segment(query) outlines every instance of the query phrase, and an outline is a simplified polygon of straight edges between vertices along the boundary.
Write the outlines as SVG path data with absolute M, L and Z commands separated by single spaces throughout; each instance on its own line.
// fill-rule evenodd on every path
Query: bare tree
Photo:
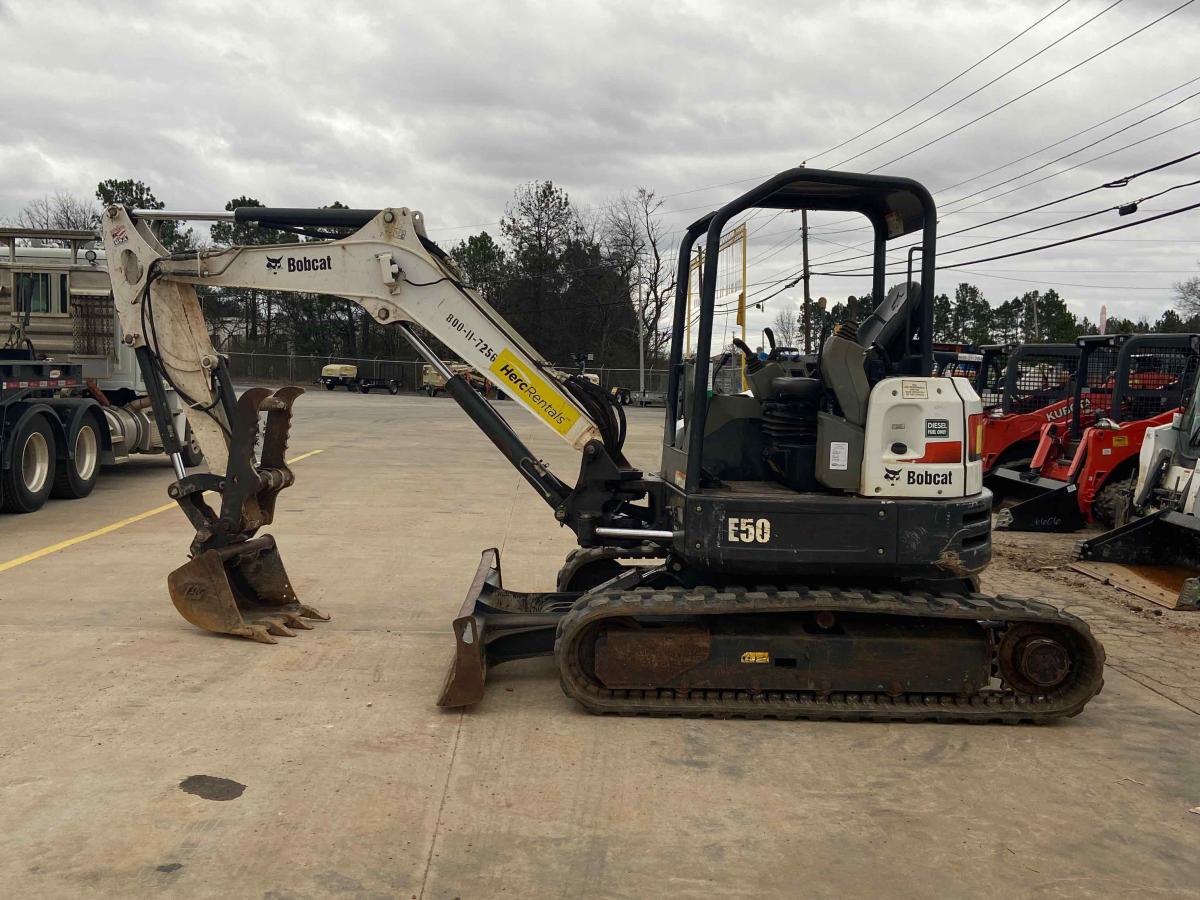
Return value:
M 1182 282 L 1177 282 L 1174 286 L 1176 307 L 1188 317 L 1200 315 L 1200 276 L 1195 276 Z
M 664 315 L 673 302 L 675 290 L 675 275 L 672 256 L 665 240 L 665 230 L 657 214 L 663 203 L 652 190 L 640 186 L 633 195 L 623 194 L 609 208 L 604 226 L 606 248 L 615 257 L 621 260 L 629 285 L 647 364 L 661 363 L 670 334 L 669 326 L 664 326 Z
M 777 313 L 772 326 L 777 345 L 787 347 L 797 347 L 796 341 L 800 337 L 796 310 L 791 306 L 780 309 Z
M 15 226 L 31 229 L 92 230 L 98 227 L 100 211 L 96 203 L 89 199 L 75 197 L 64 191 L 59 191 L 51 196 L 44 196 L 28 203 L 18 214 L 14 222 Z

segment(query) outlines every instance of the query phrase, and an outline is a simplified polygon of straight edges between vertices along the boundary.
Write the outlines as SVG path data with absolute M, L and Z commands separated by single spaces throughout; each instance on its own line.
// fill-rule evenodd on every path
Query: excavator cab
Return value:
M 679 249 L 661 476 L 670 508 L 676 512 L 674 551 L 690 564 L 709 572 L 751 574 L 767 564 L 778 573 L 840 575 L 853 565 L 859 576 L 923 578 L 941 583 L 969 580 L 989 559 L 988 496 L 982 489 L 970 446 L 980 403 L 965 378 L 925 381 L 934 371 L 933 291 L 936 215 L 932 199 L 922 186 L 908 179 L 803 169 L 786 171 L 691 225 Z M 815 373 L 799 377 L 772 360 L 761 361 L 743 345 L 749 393 L 733 395 L 707 392 L 719 272 L 714 264 L 702 266 L 694 360 L 684 360 L 689 268 L 696 246 L 703 245 L 703 260 L 717 260 L 723 228 L 737 215 L 754 210 L 802 209 L 860 213 L 873 229 L 872 297 L 878 302 L 862 322 L 841 322 L 822 344 Z M 907 250 L 904 280 L 888 288 L 884 277 L 888 242 L 913 235 L 919 238 Z M 760 522 L 770 540 L 739 538 L 743 521 Z M 900 541 L 909 528 L 931 528 L 927 541 Z M 884 414 L 878 422 L 867 422 L 872 403 Z M 952 556 L 959 562 L 949 569 L 938 562 Z M 944 398 L 942 414 L 926 406 Z M 895 389 L 875 395 L 885 380 Z

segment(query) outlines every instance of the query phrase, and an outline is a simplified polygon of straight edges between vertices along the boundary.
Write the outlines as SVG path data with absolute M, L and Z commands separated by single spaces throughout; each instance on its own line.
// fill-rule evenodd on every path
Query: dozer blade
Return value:
M 436 703 L 440 707 L 466 707 L 477 703 L 483 699 L 488 668 L 501 663 L 519 659 L 553 655 L 558 620 L 571 608 L 580 593 L 522 593 L 503 589 L 498 549 L 484 550 L 479 566 L 458 616 L 453 621 L 455 648 L 442 690 Z
M 208 631 L 239 636 L 265 643 L 276 643 L 275 636 L 294 636 L 294 629 L 309 630 L 313 628 L 304 619 L 329 620 L 328 616 L 298 601 L 293 591 L 272 535 L 266 535 L 215 550 L 205 551 L 171 573 L 168 578 L 169 591 L 175 607 L 188 622 Z
M 1076 531 L 1084 527 L 1086 521 L 1079 507 L 1077 486 L 1072 483 L 1055 482 L 1048 479 L 1038 479 L 1053 487 L 997 513 L 996 530 L 1036 532 L 1056 532 L 1063 533 Z

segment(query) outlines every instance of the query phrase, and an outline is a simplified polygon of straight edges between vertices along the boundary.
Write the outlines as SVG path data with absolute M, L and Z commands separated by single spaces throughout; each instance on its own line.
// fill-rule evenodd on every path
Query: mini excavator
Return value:
M 169 594 L 183 618 L 202 628 L 267 642 L 326 617 L 297 598 L 268 527 L 280 492 L 294 482 L 284 457 L 296 388 L 251 389 L 236 397 L 225 360 L 210 343 L 194 286 L 331 294 L 357 302 L 381 325 L 395 328 L 444 379 L 448 392 L 577 539 L 552 591 L 520 592 L 503 586 L 498 551 L 486 550 L 453 628 L 454 653 L 439 705 L 461 708 L 481 701 L 488 670 L 511 660 L 552 655 L 565 692 L 592 713 L 700 716 L 1016 722 L 1075 716 L 1101 688 L 1104 653 L 1083 621 L 1042 601 L 980 594 L 978 576 L 991 556 L 991 494 L 981 486 L 982 402 L 965 378 L 935 377 L 932 331 L 936 212 L 928 190 L 910 179 L 799 168 L 780 173 L 690 225 L 679 249 L 661 471 L 641 472 L 623 454 L 626 421 L 621 406 L 586 378 L 559 373 L 466 283 L 451 259 L 427 236 L 422 213 L 406 208 L 355 209 L 239 208 L 217 214 L 107 208 L 101 224 L 124 338 L 136 351 L 177 477 L 169 490 L 196 529 L 188 562 L 169 576 Z M 873 313 L 861 322 L 842 322 L 823 342 L 815 368 L 746 353 L 749 391 L 727 395 L 710 391 L 717 265 L 703 266 L 694 357 L 683 358 L 690 258 L 697 242 L 715 262 L 723 230 L 733 217 L 754 209 L 843 211 L 863 215 L 873 230 Z M 582 455 L 573 486 L 551 471 L 482 395 L 443 364 L 414 325 L 433 336 Z M 168 253 L 155 237 L 156 219 L 218 219 L 300 233 L 301 242 Z M 188 474 L 161 385 L 176 389 L 210 471 Z M 888 242 L 911 235 L 905 282 L 884 290 Z

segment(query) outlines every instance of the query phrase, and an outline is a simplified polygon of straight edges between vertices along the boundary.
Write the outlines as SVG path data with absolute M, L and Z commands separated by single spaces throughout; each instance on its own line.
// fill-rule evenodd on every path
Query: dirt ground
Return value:
M 1157 610 L 1064 568 L 1077 536 L 998 535 L 986 590 L 1051 599 L 1086 618 L 1107 648 L 1105 690 L 1075 719 L 1040 727 L 625 719 L 588 717 L 562 695 L 551 660 L 534 660 L 497 668 L 479 707 L 450 713 L 433 707 L 451 649 L 449 627 L 484 548 L 500 547 L 507 585 L 548 588 L 572 538 L 448 399 L 318 392 L 301 397 L 291 444 L 298 483 L 280 498 L 275 532 L 294 586 L 333 620 L 272 647 L 198 632 L 176 615 L 166 595 L 165 575 L 183 561 L 191 529 L 164 496 L 171 474 L 166 461 L 144 460 L 110 473 L 86 502 L 55 502 L 34 516 L 0 518 L 0 879 L 8 896 L 353 897 L 930 897 L 1200 896 L 1200 680 L 1200 614 Z M 517 413 L 512 424 L 557 473 L 572 480 L 579 461 L 547 429 Z M 635 463 L 656 463 L 662 411 L 633 410 L 628 449 Z

